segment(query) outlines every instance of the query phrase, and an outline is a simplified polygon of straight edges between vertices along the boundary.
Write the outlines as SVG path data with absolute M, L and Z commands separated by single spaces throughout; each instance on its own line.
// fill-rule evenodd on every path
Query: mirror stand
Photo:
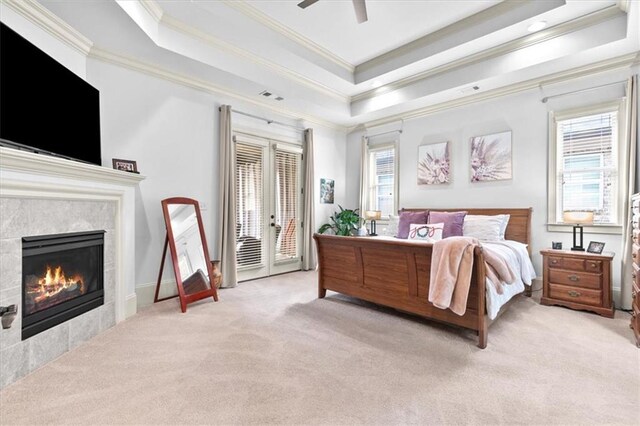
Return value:
M 218 302 L 216 287 L 212 282 L 215 277 L 209 257 L 199 204 L 196 200 L 180 197 L 161 200 L 166 229 L 166 233 L 154 299 L 154 303 L 174 298 L 179 296 L 182 313 L 186 312 L 188 304 L 205 298 L 211 297 Z M 168 247 L 170 250 L 178 294 L 171 296 L 159 298 L 160 289 Z

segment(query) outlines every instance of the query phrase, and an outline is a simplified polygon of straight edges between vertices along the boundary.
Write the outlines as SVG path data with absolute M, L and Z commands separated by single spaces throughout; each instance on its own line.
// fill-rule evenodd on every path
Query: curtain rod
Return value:
M 572 91 L 568 92 L 545 97 L 540 101 L 543 103 L 547 103 L 548 100 L 553 98 L 560 97 L 572 94 L 584 92 L 594 90 L 605 87 L 626 83 L 626 79 L 625 81 L 621 81 L 609 83 L 593 87 L 582 89 Z
M 304 131 L 305 129 L 298 126 L 293 125 L 274 120 L 268 119 L 263 117 L 248 113 L 240 111 L 233 109 L 231 109 L 232 112 L 238 114 L 264 121 L 268 124 L 277 124 L 283 126 L 289 127 L 299 131 Z
M 404 130 L 400 129 L 398 130 L 394 130 L 380 133 L 371 135 L 366 135 L 364 136 L 368 138 L 380 136 L 393 133 L 398 133 L 402 134 Z

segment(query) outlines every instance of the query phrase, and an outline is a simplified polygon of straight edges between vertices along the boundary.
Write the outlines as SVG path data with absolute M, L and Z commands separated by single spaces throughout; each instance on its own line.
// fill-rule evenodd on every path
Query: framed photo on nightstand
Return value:
M 588 253 L 601 254 L 604 248 L 605 244 L 606 243 L 601 242 L 591 241 L 588 246 L 587 251 Z

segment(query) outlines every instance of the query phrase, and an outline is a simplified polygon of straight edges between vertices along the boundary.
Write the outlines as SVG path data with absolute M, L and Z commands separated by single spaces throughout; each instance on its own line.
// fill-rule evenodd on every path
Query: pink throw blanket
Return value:
M 431 263 L 429 295 L 428 300 L 435 306 L 442 309 L 448 309 L 461 316 L 465 314 L 473 267 L 473 249 L 480 244 L 477 239 L 468 237 L 451 237 L 437 242 L 433 244 Z
M 478 239 L 467 237 L 451 237 L 434 243 L 432 253 L 429 294 L 428 300 L 435 306 L 442 309 L 448 309 L 460 316 L 465 315 L 473 268 L 473 254 L 475 247 L 480 246 Z M 485 263 L 485 272 L 487 277 L 494 286 L 499 294 L 503 293 L 502 283 L 512 284 L 516 280 L 515 275 L 505 260 L 492 251 L 484 248 L 483 252 Z

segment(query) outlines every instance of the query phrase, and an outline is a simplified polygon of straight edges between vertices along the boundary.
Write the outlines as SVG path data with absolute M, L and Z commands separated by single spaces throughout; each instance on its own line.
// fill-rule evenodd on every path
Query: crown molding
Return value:
M 238 47 L 219 38 L 194 27 L 175 18 L 164 12 L 160 5 L 154 0 L 136 0 L 159 25 L 163 25 L 170 29 L 181 33 L 216 48 L 240 57 L 272 71 L 277 74 L 308 88 L 342 102 L 348 103 L 351 97 L 317 82 L 272 61 L 266 59 L 249 51 Z
M 64 21 L 34 0 L 1 0 L 1 3 L 58 39 L 70 47 L 76 50 L 83 55 L 87 56 L 93 45 L 91 41 Z
M 311 115 L 305 114 L 285 108 L 277 107 L 244 95 L 228 90 L 228 89 L 205 80 L 199 79 L 183 74 L 171 71 L 158 65 L 144 62 L 132 57 L 122 55 L 94 46 L 89 53 L 90 58 L 113 64 L 127 69 L 142 73 L 191 88 L 220 96 L 224 96 L 244 102 L 268 110 L 285 117 L 302 120 L 336 130 L 344 131 L 345 127 Z
M 640 51 L 616 57 L 579 67 L 532 79 L 476 94 L 392 115 L 379 119 L 366 122 L 359 126 L 349 127 L 350 131 L 356 130 L 360 127 L 373 127 L 383 125 L 400 120 L 409 120 L 419 118 L 452 109 L 519 93 L 547 85 L 560 83 L 579 78 L 619 69 L 630 68 L 640 63 Z
M 244 49 L 240 48 L 174 18 L 165 13 L 161 19 L 160 24 L 191 37 L 201 41 L 209 45 L 231 53 L 266 68 L 299 84 L 345 103 L 349 103 L 350 97 L 312 80 L 300 74 Z
M 150 14 L 157 23 L 159 23 L 163 17 L 164 13 L 163 9 L 160 6 L 155 0 L 143 0 L 139 2 L 142 7 Z
M 244 1 L 240 1 L 222 0 L 224 4 L 234 9 L 257 22 L 277 32 L 303 47 L 321 56 L 351 73 L 355 73 L 355 66 L 347 61 L 336 55 L 330 51 L 306 37 L 284 25 Z
M 462 67 L 475 64 L 524 49 L 539 43 L 546 42 L 553 39 L 617 17 L 624 14 L 616 4 L 609 7 L 555 26 L 546 30 L 508 42 L 442 65 L 393 82 L 383 87 L 362 92 L 351 97 L 351 102 L 359 101 L 376 97 L 402 88 L 421 80 Z

